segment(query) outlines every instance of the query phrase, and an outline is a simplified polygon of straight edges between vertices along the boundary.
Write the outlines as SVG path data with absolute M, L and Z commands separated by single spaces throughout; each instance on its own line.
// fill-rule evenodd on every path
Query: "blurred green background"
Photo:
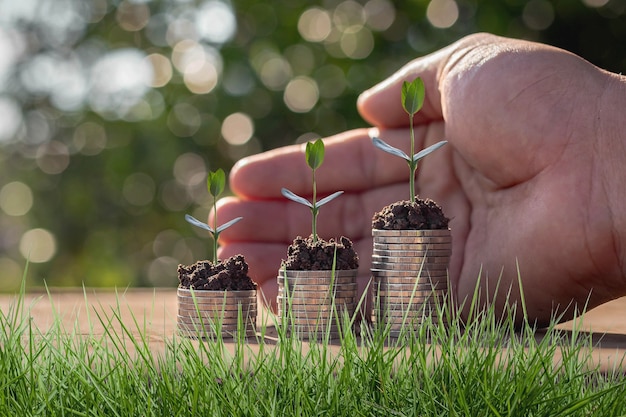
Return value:
M 480 31 L 545 42 L 568 49 L 613 72 L 626 71 L 626 0 L 420 0 L 238 1 L 202 0 L 0 0 L 0 291 L 13 291 L 19 286 L 26 259 L 30 257 L 27 285 L 88 286 L 176 286 L 176 264 L 191 263 L 209 255 L 210 237 L 184 222 L 183 213 L 206 219 L 211 202 L 205 188 L 206 172 L 220 167 L 228 171 L 237 159 L 265 150 L 364 126 L 354 107 L 358 93 L 385 78 L 409 60 L 439 48 L 467 34 Z

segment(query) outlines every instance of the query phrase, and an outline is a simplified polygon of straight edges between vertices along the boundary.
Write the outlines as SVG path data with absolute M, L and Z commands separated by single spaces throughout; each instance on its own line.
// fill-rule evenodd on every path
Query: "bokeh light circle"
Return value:
M 232 145 L 242 145 L 248 142 L 252 137 L 254 133 L 254 123 L 250 116 L 244 113 L 238 112 L 226 117 L 223 122 L 221 131 L 222 135 L 227 142 Z
M 23 257 L 33 263 L 44 263 L 50 261 L 56 253 L 57 249 L 57 244 L 54 235 L 48 230 L 41 228 L 37 228 L 26 231 L 20 240 L 19 247 L 19 251 Z
M 5 184 L 0 190 L 0 207 L 8 216 L 23 216 L 29 212 L 33 205 L 33 194 L 31 188 L 23 182 L 16 181 Z
M 297 77 L 289 82 L 285 90 L 283 99 L 288 108 L 292 111 L 298 113 L 305 113 L 311 110 L 316 104 L 319 98 L 319 90 L 315 81 L 311 78 L 302 76 L 303 77 Z

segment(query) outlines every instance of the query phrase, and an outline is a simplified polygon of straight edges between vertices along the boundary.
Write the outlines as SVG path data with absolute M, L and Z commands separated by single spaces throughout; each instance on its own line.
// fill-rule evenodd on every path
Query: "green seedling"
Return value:
M 320 207 L 331 201 L 343 193 L 343 191 L 339 191 L 317 201 L 316 178 L 316 170 L 323 164 L 325 150 L 323 141 L 319 139 L 314 142 L 308 142 L 306 145 L 305 155 L 307 164 L 312 170 L 313 177 L 312 178 L 313 190 L 311 202 L 297 195 L 285 188 L 281 188 L 282 195 L 291 200 L 309 207 L 312 214 L 312 230 L 313 242 L 317 243 L 317 217 Z
M 410 201 L 415 201 L 415 176 L 419 160 L 446 144 L 448 141 L 441 141 L 426 148 L 417 153 L 415 153 L 414 117 L 421 109 L 423 105 L 425 97 L 425 87 L 422 79 L 418 77 L 411 82 L 404 81 L 401 94 L 402 106 L 409 116 L 410 124 L 410 156 L 401 150 L 390 145 L 377 137 L 372 137 L 373 144 L 378 148 L 386 152 L 404 159 L 408 164 L 410 171 L 409 185 L 410 187 Z
M 198 220 L 192 216 L 187 214 L 185 216 L 186 221 L 195 226 L 209 231 L 213 237 L 213 261 L 218 262 L 217 252 L 218 244 L 218 239 L 221 232 L 233 225 L 242 219 L 242 217 L 238 217 L 218 227 L 216 205 L 219 196 L 223 191 L 225 187 L 226 176 L 222 169 L 218 169 L 216 172 L 209 171 L 207 178 L 207 187 L 209 192 L 214 199 L 213 202 L 214 223 L 212 227 L 205 223 Z

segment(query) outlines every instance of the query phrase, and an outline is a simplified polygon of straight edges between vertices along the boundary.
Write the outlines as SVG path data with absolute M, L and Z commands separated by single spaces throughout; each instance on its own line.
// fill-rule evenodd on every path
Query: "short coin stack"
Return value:
M 357 270 L 316 271 L 290 270 L 281 269 L 278 274 L 278 294 L 277 298 L 278 316 L 283 324 L 287 325 L 290 332 L 298 334 L 302 338 L 317 339 L 329 333 L 331 338 L 337 338 L 340 334 L 345 313 L 350 317 L 354 314 L 357 303 L 357 287 L 356 280 Z
M 446 317 L 437 317 L 438 310 L 447 300 L 449 259 L 451 254 L 451 237 L 449 229 L 433 230 L 381 230 L 373 229 L 373 250 L 371 270 L 374 300 L 372 320 L 376 323 L 389 326 L 392 334 L 399 334 L 403 324 L 419 323 L 423 317 L 430 316 L 434 322 L 444 323 Z
M 256 333 L 257 303 L 256 290 L 235 291 L 231 290 L 227 291 L 189 290 L 191 289 L 178 288 L 177 292 L 178 298 L 178 312 L 177 321 L 180 334 L 191 338 L 210 338 L 216 336 L 215 330 L 219 326 L 223 338 L 236 337 L 240 316 L 246 336 L 252 336 Z

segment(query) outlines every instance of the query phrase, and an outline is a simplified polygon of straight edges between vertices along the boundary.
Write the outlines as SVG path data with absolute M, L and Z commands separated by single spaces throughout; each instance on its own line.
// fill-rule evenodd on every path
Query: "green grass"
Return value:
M 437 326 L 428 321 L 399 339 L 388 339 L 385 329 L 370 329 L 361 324 L 361 336 L 347 331 L 340 341 L 309 343 L 288 336 L 286 330 L 279 327 L 275 340 L 236 341 L 230 348 L 221 340 L 198 342 L 172 335 L 164 349 L 156 353 L 151 349 L 143 321 L 121 322 L 123 306 L 119 304 L 112 309 L 96 308 L 87 319 L 105 327 L 105 335 L 79 335 L 76 329 L 64 329 L 58 316 L 49 330 L 42 332 L 33 325 L 21 294 L 9 310 L 0 312 L 0 415 L 95 416 L 252 416 L 256 415 L 413 416 L 614 416 L 626 414 L 626 386 L 620 373 L 589 369 L 591 338 L 583 332 L 563 332 L 550 325 L 543 338 L 536 338 L 535 328 L 528 325 L 516 329 L 510 314 L 498 320 L 491 310 L 476 311 L 474 319 L 465 326 L 452 316 L 450 327 Z M 558 352 L 562 359 L 553 359 Z

